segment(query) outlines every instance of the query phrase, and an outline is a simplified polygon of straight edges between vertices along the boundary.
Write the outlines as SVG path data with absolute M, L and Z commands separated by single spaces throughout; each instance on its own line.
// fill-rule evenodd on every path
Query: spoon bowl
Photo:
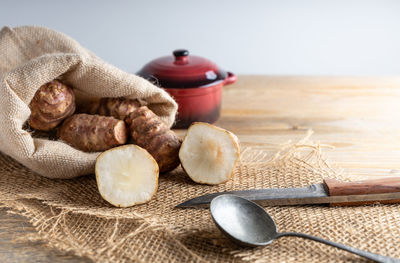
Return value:
M 226 194 L 215 197 L 211 202 L 210 209 L 212 217 L 216 225 L 226 236 L 239 245 L 256 247 L 257 246 L 264 246 L 269 244 L 276 239 L 285 236 L 294 236 L 312 240 L 341 249 L 378 262 L 393 262 L 400 263 L 400 260 L 385 256 L 361 250 L 317 237 L 306 234 L 294 232 L 286 232 L 278 233 L 275 222 L 271 217 L 262 207 L 255 203 L 246 199 L 233 195 Z
M 214 221 L 218 228 L 234 242 L 246 246 L 262 246 L 270 244 L 277 236 L 277 228 L 275 222 L 265 210 L 257 204 L 246 199 L 233 195 L 220 195 L 212 200 L 210 207 L 211 214 Z

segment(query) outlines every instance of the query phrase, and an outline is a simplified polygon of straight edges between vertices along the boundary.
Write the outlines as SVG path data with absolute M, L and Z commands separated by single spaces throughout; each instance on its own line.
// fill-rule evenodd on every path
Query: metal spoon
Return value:
M 276 239 L 285 236 L 295 236 L 313 240 L 322 243 L 333 246 L 338 248 L 378 262 L 400 262 L 400 260 L 380 255 L 357 249 L 317 237 L 301 233 L 291 232 L 286 232 L 278 233 L 276 225 L 274 221 L 266 211 L 262 207 L 251 201 L 234 195 L 221 195 L 213 199 L 210 205 L 211 214 L 214 221 L 218 228 L 234 242 L 246 246 L 264 246 L 269 244 Z

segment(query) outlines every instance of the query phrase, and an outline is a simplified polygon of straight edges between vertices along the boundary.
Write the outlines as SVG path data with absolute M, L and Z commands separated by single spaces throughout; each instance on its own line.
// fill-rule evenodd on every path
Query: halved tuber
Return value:
M 80 110 L 85 113 L 91 114 L 95 114 L 105 116 L 111 116 L 118 119 L 123 120 L 131 113 L 140 107 L 139 101 L 135 99 L 119 98 L 102 98 L 100 99 L 92 100 L 87 106 L 83 106 Z
M 167 127 L 165 123 L 155 114 L 145 106 L 142 106 L 128 116 L 125 120 L 128 125 L 134 144 L 144 148 L 154 157 L 158 164 L 161 172 L 167 172 L 172 170 L 178 166 L 180 162 L 178 154 L 181 142 L 175 133 Z
M 155 160 L 147 151 L 140 147 L 135 145 L 125 145 L 108 150 L 100 154 L 96 160 L 95 171 L 98 188 L 101 195 L 106 201 L 115 206 L 120 207 L 127 207 L 148 202 L 156 193 L 158 186 L 159 169 Z
M 66 142 L 75 148 L 86 152 L 103 151 L 127 143 L 128 131 L 125 122 L 111 117 L 83 114 L 75 114 L 64 121 L 58 132 L 58 135 L 60 139 Z
M 54 80 L 43 85 L 39 88 L 30 104 L 31 114 L 29 123 L 32 128 L 43 131 L 48 131 L 54 128 L 66 118 L 74 113 L 75 109 L 75 97 L 71 88 L 63 84 L 59 80 Z
M 233 176 L 234 168 L 239 158 L 240 151 L 238 138 L 231 132 L 207 123 L 194 123 L 189 128 L 181 146 L 179 153 L 179 157 L 183 168 L 191 179 L 196 182 L 204 184 L 218 184 L 226 182 Z

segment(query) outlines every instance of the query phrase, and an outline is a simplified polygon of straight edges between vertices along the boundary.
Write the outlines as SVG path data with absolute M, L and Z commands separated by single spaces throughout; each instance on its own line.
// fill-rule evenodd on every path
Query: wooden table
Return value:
M 315 77 L 265 76 L 240 76 L 237 83 L 224 88 L 222 116 L 217 125 L 230 130 L 237 134 L 243 145 L 263 148 L 269 151 L 274 151 L 278 145 L 290 140 L 295 141 L 304 137 L 310 128 L 316 133 L 310 139 L 335 146 L 333 150 L 325 150 L 325 156 L 342 167 L 355 179 L 363 179 L 379 176 L 400 176 L 400 77 L 387 77 L 383 78 L 369 77 Z M 90 262 L 90 260 L 63 253 L 37 242 L 20 244 L 12 242 L 22 233 L 33 232 L 34 228 L 22 217 L 7 214 L 5 209 L 0 209 L 0 262 Z M 177 131 L 182 136 L 185 131 Z

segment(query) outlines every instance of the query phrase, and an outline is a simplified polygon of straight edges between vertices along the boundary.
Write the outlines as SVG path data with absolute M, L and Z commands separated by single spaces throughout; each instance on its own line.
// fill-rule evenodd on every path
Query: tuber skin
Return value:
M 128 131 L 124 121 L 109 117 L 96 115 L 80 114 L 75 114 L 64 121 L 58 132 L 58 135 L 60 139 L 66 142 L 75 148 L 87 152 L 105 151 L 109 149 L 127 143 Z
M 118 119 L 123 120 L 131 113 L 140 107 L 139 101 L 135 99 L 119 98 L 103 98 L 91 101 L 88 106 L 81 109 L 82 112 L 90 114 L 95 114 L 105 116 L 111 116 Z
M 57 126 L 66 118 L 72 115 L 75 110 L 75 97 L 72 89 L 57 80 L 54 80 L 43 85 L 39 88 L 30 104 L 31 116 L 30 115 L 29 125 L 34 129 L 42 131 L 49 131 Z
M 145 106 L 143 106 L 130 114 L 125 120 L 128 125 L 133 142 L 135 144 L 147 150 L 155 159 L 159 166 L 160 172 L 164 173 L 173 170 L 180 164 L 179 155 L 179 150 L 181 145 L 181 141 L 173 131 L 169 129 L 161 119 L 149 109 Z

